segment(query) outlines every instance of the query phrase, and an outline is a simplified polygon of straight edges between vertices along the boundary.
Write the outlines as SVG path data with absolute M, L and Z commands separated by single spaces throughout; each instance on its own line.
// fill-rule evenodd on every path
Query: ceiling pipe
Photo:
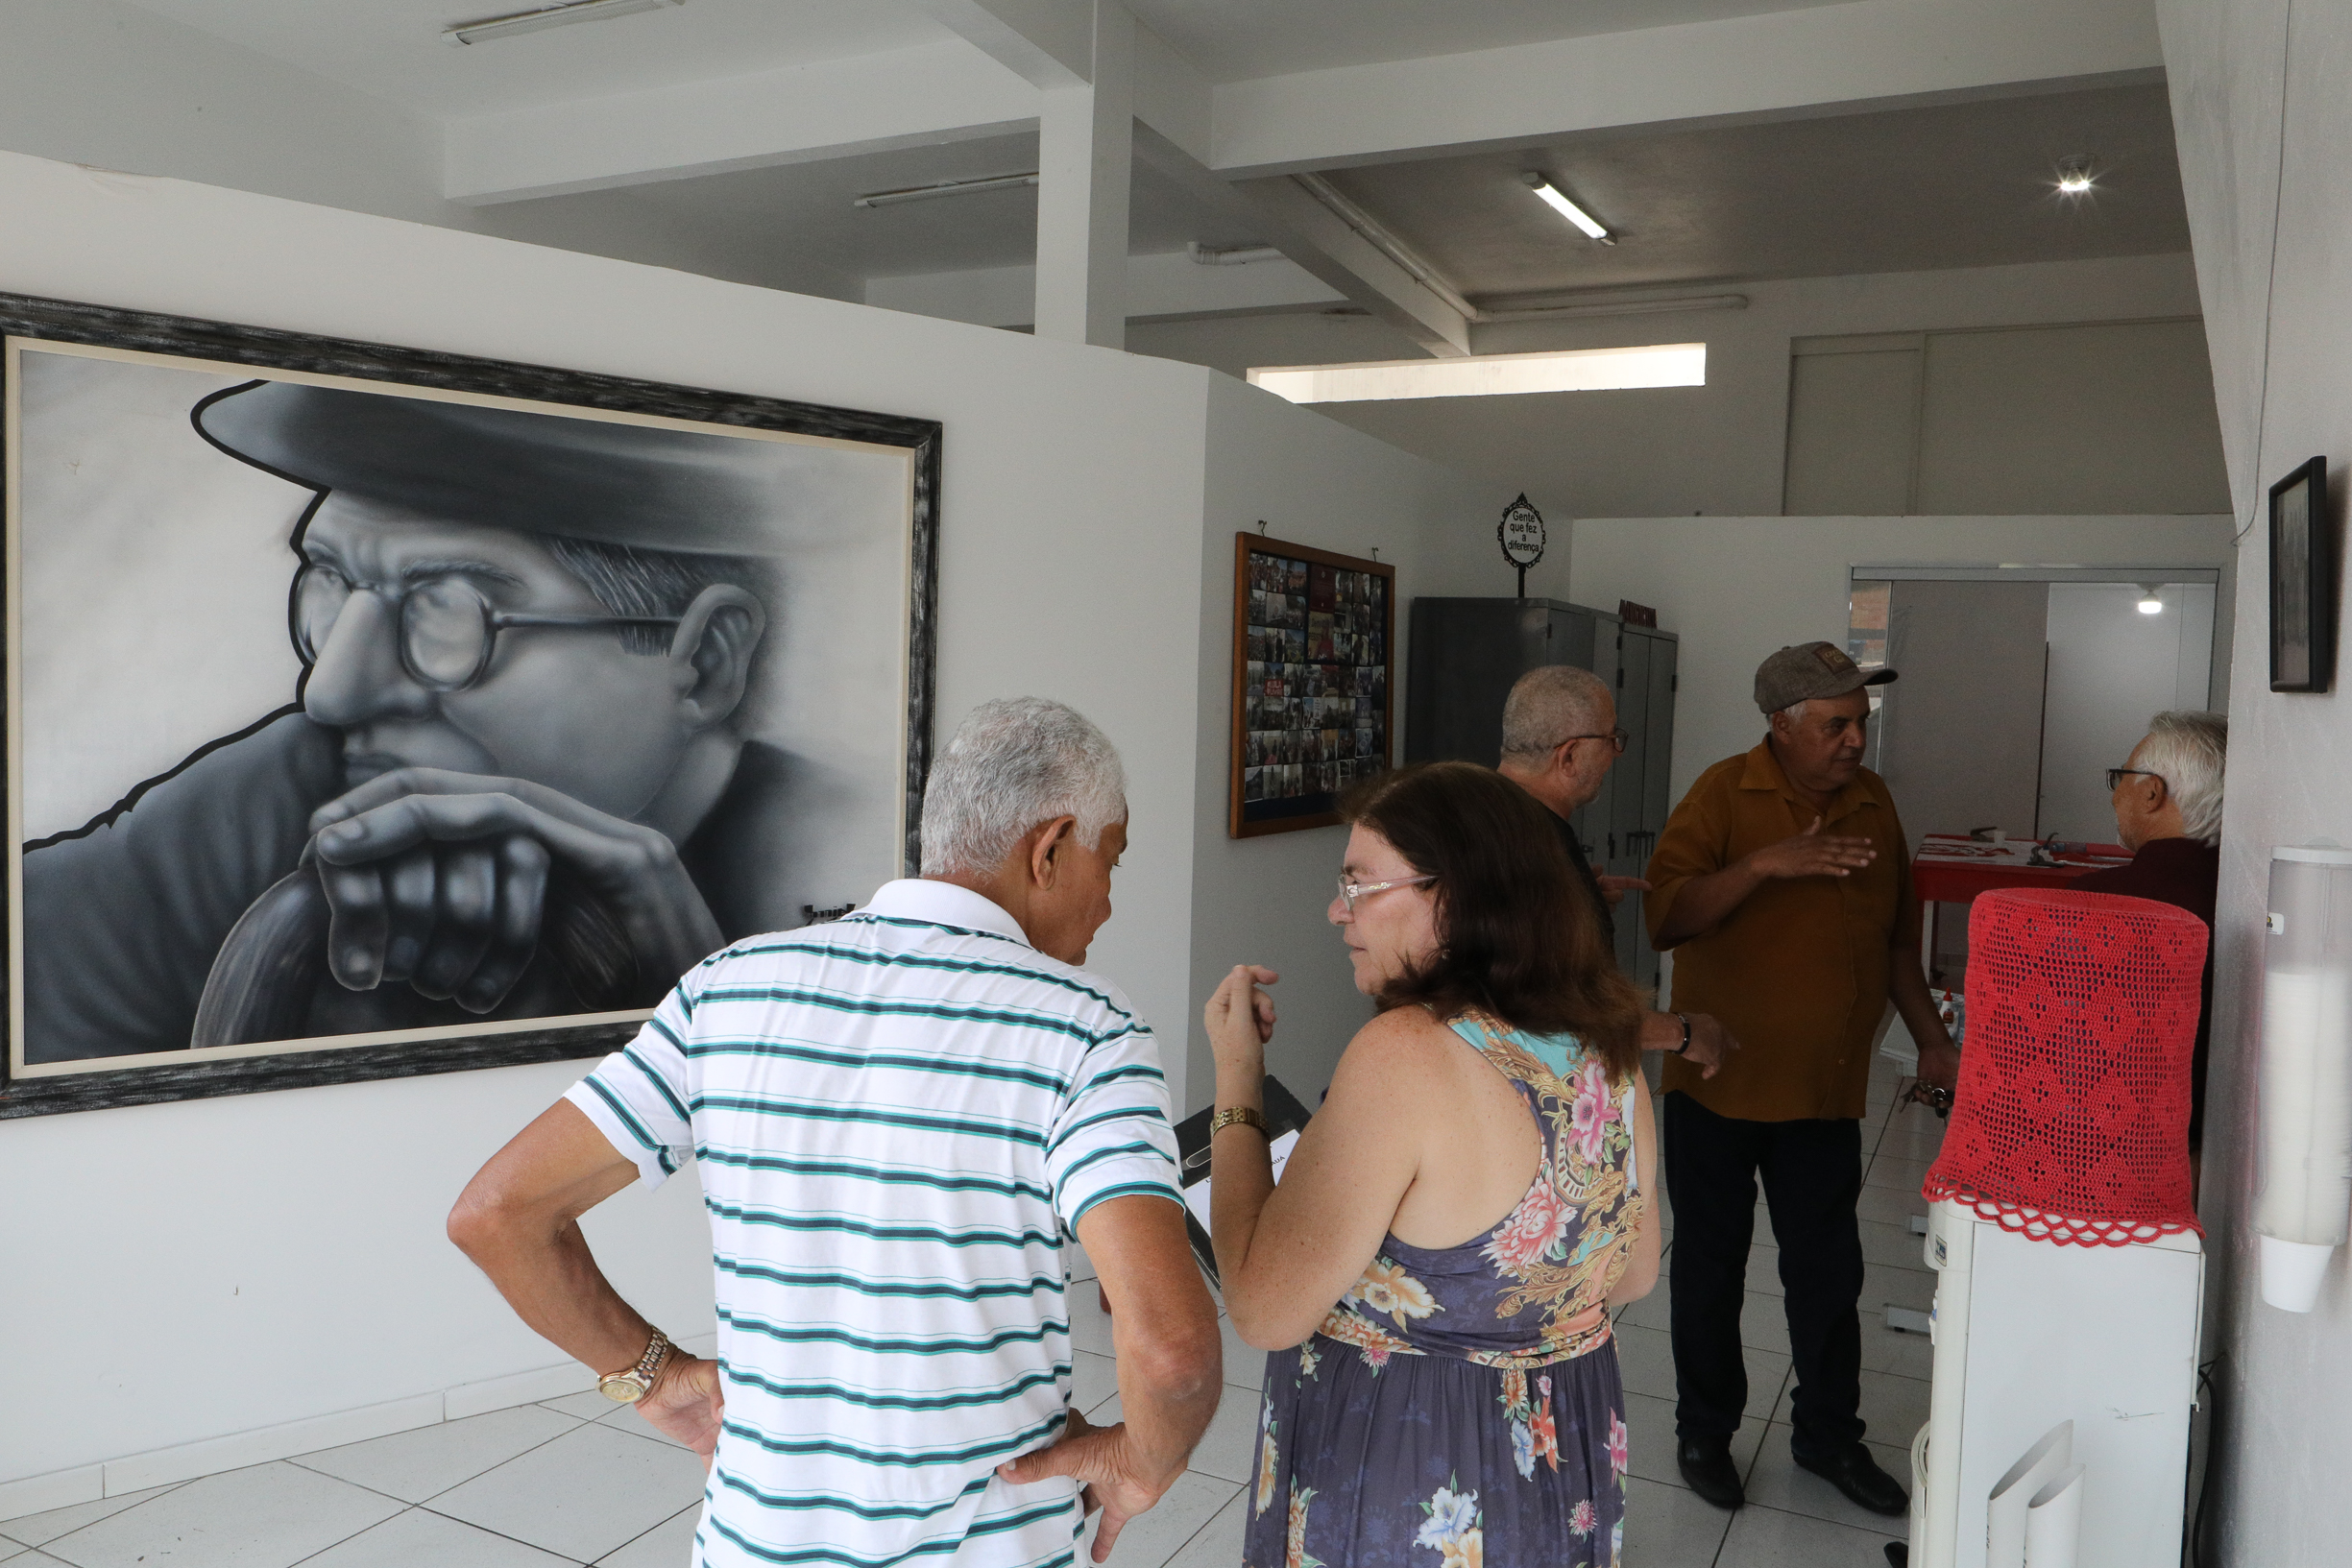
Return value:
M 1040 176 L 1034 171 L 989 177 L 941 181 L 930 184 L 864 194 L 854 198 L 851 205 L 858 208 L 872 208 L 937 198 L 986 191 L 1038 185 Z

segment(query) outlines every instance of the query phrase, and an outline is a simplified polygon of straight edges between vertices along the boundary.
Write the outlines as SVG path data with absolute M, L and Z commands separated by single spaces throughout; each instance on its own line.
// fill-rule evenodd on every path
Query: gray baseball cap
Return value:
M 1782 648 L 1759 664 L 1755 680 L 1755 698 L 1760 711 L 1768 715 L 1806 700 L 1842 695 L 1865 687 L 1891 683 L 1899 677 L 1893 668 L 1863 669 L 1842 649 L 1830 641 L 1815 641 Z

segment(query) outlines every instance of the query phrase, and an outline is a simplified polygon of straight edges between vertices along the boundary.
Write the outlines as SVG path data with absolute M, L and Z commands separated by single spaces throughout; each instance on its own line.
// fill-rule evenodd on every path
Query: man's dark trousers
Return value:
M 1664 1171 L 1674 1220 L 1669 1277 L 1671 1332 L 1678 1388 L 1677 1430 L 1683 1440 L 1730 1440 L 1740 1425 L 1748 1392 L 1739 1328 L 1759 1171 L 1777 1243 L 1796 1384 L 1792 1401 L 1792 1449 L 1803 1459 L 1831 1459 L 1860 1438 L 1858 1296 L 1865 1277 L 1855 1212 L 1861 1185 L 1859 1122 L 1846 1119 L 1756 1122 L 1718 1116 L 1681 1092 L 1664 1095 Z

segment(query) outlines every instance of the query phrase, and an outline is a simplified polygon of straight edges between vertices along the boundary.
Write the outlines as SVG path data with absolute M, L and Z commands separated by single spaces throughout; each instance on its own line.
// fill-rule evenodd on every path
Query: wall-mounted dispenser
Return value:
M 2301 1314 L 2313 1310 L 2334 1248 L 2345 1242 L 2352 1212 L 2352 850 L 2332 846 L 2275 848 L 2270 870 L 2259 1072 L 2261 1190 L 2255 1206 L 2264 1298 L 2270 1305 Z

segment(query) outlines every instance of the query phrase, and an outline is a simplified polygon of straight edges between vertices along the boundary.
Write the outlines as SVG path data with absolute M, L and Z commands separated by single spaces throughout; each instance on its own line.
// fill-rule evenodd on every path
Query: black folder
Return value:
M 1209 1178 L 1209 1127 L 1215 1110 L 1206 1108 L 1176 1124 L 1176 1133 L 1179 1156 L 1181 1185 L 1187 1189 Z M 1312 1114 L 1279 1080 L 1269 1073 L 1263 1084 L 1263 1109 L 1270 1140 L 1303 1128 Z M 1197 1258 L 1212 1284 L 1219 1280 L 1211 1237 L 1187 1207 L 1185 1215 L 1188 1236 Z

